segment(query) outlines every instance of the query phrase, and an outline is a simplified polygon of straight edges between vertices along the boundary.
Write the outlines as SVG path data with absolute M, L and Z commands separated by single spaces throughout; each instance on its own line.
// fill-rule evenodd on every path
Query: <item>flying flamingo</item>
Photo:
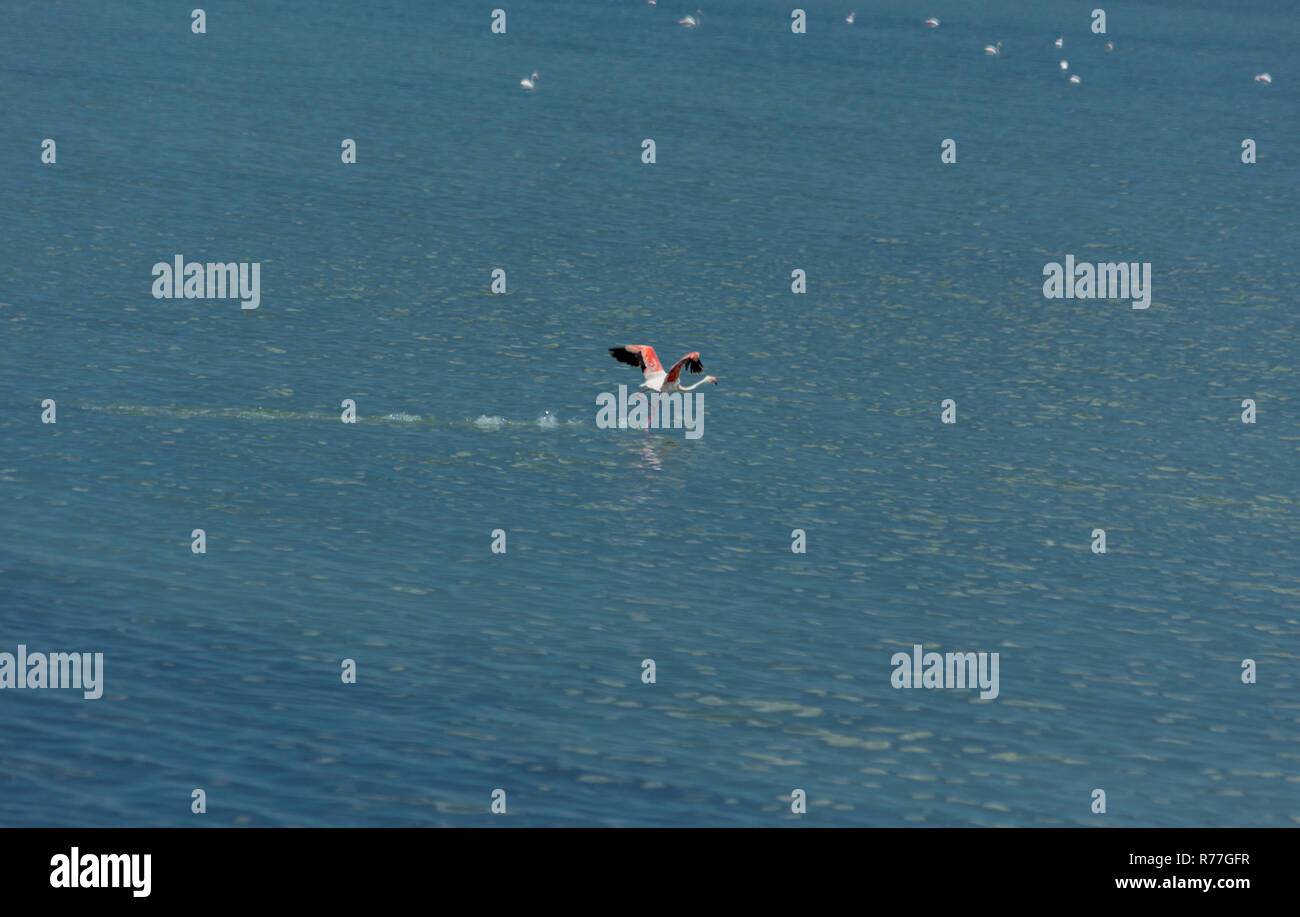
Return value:
M 704 371 L 698 351 L 683 356 L 666 373 L 652 346 L 646 345 L 628 345 L 621 347 L 609 348 L 610 355 L 620 362 L 640 368 L 645 376 L 639 388 L 644 390 L 637 393 L 646 396 L 651 406 L 651 414 L 648 425 L 653 423 L 653 405 L 645 391 L 652 391 L 658 393 L 689 392 L 707 382 L 718 384 L 716 376 L 708 375 L 694 385 L 684 386 L 678 380 L 683 368 L 694 375 Z
M 1272 84 L 1271 75 L 1266 72 L 1255 75 L 1254 80 L 1256 82 L 1267 84 Z
M 644 375 L 644 380 L 639 387 L 656 393 L 689 392 L 707 382 L 718 383 L 716 377 L 709 375 L 693 385 L 685 386 L 678 381 L 683 368 L 694 375 L 704 371 L 698 351 L 683 356 L 666 373 L 652 346 L 646 345 L 628 345 L 622 347 L 608 348 L 611 355 L 620 362 L 640 368 Z
M 536 86 L 540 76 L 534 71 L 531 76 L 520 80 L 520 87 L 527 90 L 533 90 Z
M 923 22 L 924 25 L 930 28 L 937 28 L 940 24 L 940 20 L 935 17 L 928 17 Z
M 988 45 L 984 46 L 983 50 L 985 54 L 995 56 L 999 55 L 1002 48 L 1002 42 L 1000 41 L 995 45 Z
M 855 20 L 856 15 L 855 11 L 851 11 L 845 21 L 849 24 L 853 24 Z
M 698 8 L 694 16 L 688 15 L 679 20 L 678 24 L 684 27 L 691 28 L 698 27 L 702 18 L 702 11 Z

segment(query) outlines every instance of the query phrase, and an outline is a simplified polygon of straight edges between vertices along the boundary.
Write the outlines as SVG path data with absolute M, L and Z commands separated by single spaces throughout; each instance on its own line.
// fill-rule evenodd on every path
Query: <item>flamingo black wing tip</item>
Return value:
M 644 367 L 644 361 L 641 355 L 628 350 L 626 346 L 608 348 L 610 355 L 620 362 L 643 369 Z

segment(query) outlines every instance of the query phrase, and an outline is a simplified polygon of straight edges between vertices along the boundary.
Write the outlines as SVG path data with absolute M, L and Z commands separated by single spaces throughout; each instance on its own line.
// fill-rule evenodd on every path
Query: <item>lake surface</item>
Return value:
M 1296 9 L 1288 2 L 1140 3 L 1110 10 L 1106 36 L 1091 34 L 1086 8 L 1063 2 L 857 4 L 807 4 L 808 34 L 790 33 L 790 4 L 711 0 L 696 30 L 677 26 L 694 2 L 511 2 L 505 35 L 492 35 L 488 5 L 464 3 L 281 3 L 208 10 L 203 36 L 174 3 L 145 3 L 13 4 L 0 51 L 0 652 L 103 652 L 103 698 L 71 690 L 0 690 L 0 823 L 7 825 L 938 825 L 1290 826 L 1300 822 L 1297 200 Z M 666 361 L 697 350 L 708 373 L 703 432 L 599 428 L 595 398 L 641 379 L 606 348 L 651 343 Z M 259 308 L 230 299 L 154 299 L 152 266 L 175 257 L 262 265 Z M 1044 298 L 1043 268 L 1065 259 L 1151 263 L 1152 301 Z M 998 652 L 1000 691 L 895 689 L 893 654 Z M 507 791 L 507 815 L 488 812 L 496 788 Z M 206 790 L 207 815 L 190 813 L 193 789 Z M 793 789 L 807 791 L 807 815 L 790 812 Z M 57 162 L 41 164 L 42 139 L 57 140 Z M 41 424 L 42 400 L 55 399 L 58 423 Z M 1258 162 L 1242 164 L 1242 139 L 1256 140 Z M 944 138 L 956 140 L 957 163 L 939 161 Z

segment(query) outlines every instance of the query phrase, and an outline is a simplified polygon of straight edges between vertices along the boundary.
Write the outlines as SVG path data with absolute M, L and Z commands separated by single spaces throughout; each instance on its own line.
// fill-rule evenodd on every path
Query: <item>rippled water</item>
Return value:
M 67 691 L 0 691 L 0 822 L 7 824 L 501 825 L 488 811 L 492 789 L 508 791 L 508 824 L 1289 825 L 1300 821 L 1297 514 L 1296 75 L 1287 73 L 1300 22 L 1286 3 L 1113 8 L 1106 39 L 1089 34 L 1086 10 L 1056 1 L 926 10 L 906 3 L 809 7 L 809 35 L 789 33 L 789 4 L 712 1 L 698 31 L 673 25 L 688 8 L 577 1 L 510 4 L 507 36 L 490 35 L 488 9 L 474 4 L 278 4 L 209 11 L 204 37 L 171 4 L 19 5 L 1 55 L 0 393 L 0 650 L 104 652 L 104 699 Z M 668 359 L 698 349 L 709 372 L 704 436 L 597 428 L 595 396 L 640 381 L 605 348 L 651 342 Z M 153 299 L 151 266 L 173 257 L 261 262 L 262 304 Z M 1153 263 L 1153 304 L 1042 298 L 1042 268 L 1065 256 Z M 1000 653 L 1000 694 L 891 688 L 892 654 L 925 649 Z M 39 164 L 41 138 L 58 140 L 57 164 Z M 339 163 L 341 138 L 357 139 L 358 163 Z M 204 820 L 188 810 L 194 787 L 209 794 Z M 790 814 L 793 788 L 808 791 L 808 816 Z M 41 399 L 58 401 L 57 425 L 39 423 Z M 958 164 L 939 164 L 942 139 L 958 141 Z M 340 684 L 341 659 L 357 660 L 358 684 Z M 1239 423 L 1242 398 L 1258 402 L 1258 424 Z M 1258 141 L 1258 164 L 1240 163 L 1242 138 Z M 938 422 L 943 398 L 956 400 L 957 425 Z M 1242 659 L 1258 661 L 1258 684 L 1241 684 Z M 1089 812 L 1093 788 L 1106 789 L 1108 814 Z M 1108 554 L 1089 550 L 1093 528 L 1107 530 Z M 193 528 L 207 531 L 206 555 L 188 550 Z M 359 423 L 338 422 L 345 398 L 356 400 Z M 492 269 L 508 272 L 507 294 L 491 294 Z M 808 293 L 789 292 L 793 269 L 807 271 Z M 657 163 L 640 163 L 643 138 L 656 139 Z M 807 554 L 790 552 L 794 528 L 807 532 Z M 640 682 L 644 658 L 656 660 L 657 684 Z

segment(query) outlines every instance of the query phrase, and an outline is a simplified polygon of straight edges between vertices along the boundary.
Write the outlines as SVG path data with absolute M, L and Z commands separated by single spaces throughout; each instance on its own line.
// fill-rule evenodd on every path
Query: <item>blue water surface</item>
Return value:
M 509 3 L 506 35 L 492 34 L 489 4 L 395 0 L 209 5 L 203 36 L 175 3 L 4 3 L 0 67 L 0 650 L 103 652 L 104 697 L 63 690 L 0 690 L 0 825 L 39 825 L 1294 825 L 1300 821 L 1297 290 L 1297 11 L 1287 0 L 1137 2 L 1108 10 L 1107 35 L 1092 34 L 1086 7 L 1060 0 L 864 4 L 807 2 L 808 34 L 792 35 L 788 2 L 710 0 L 697 30 L 675 24 L 695 3 L 588 0 Z M 596 396 L 641 379 L 606 350 L 651 343 L 667 361 L 698 350 L 708 372 L 703 435 L 597 427 Z M 1152 264 L 1151 308 L 1116 299 L 1045 299 L 1043 266 L 1066 257 Z M 189 260 L 261 263 L 261 305 L 152 297 L 154 263 Z M 999 653 L 1000 693 L 893 688 L 891 657 L 913 648 Z M 507 815 L 488 812 L 496 788 L 507 791 Z M 42 139 L 57 140 L 57 163 L 40 162 Z M 208 814 L 191 814 L 193 789 L 206 790 Z M 808 814 L 791 813 L 793 789 L 807 791 Z M 1258 163 L 1241 163 L 1242 139 L 1256 140 Z M 43 399 L 56 400 L 57 424 L 40 423 Z M 359 422 L 340 423 L 343 399 L 355 400 Z M 1242 684 L 1242 659 L 1257 662 L 1258 683 Z M 956 140 L 958 162 L 940 162 L 943 139 Z M 343 138 L 356 140 L 357 163 L 341 163 Z

